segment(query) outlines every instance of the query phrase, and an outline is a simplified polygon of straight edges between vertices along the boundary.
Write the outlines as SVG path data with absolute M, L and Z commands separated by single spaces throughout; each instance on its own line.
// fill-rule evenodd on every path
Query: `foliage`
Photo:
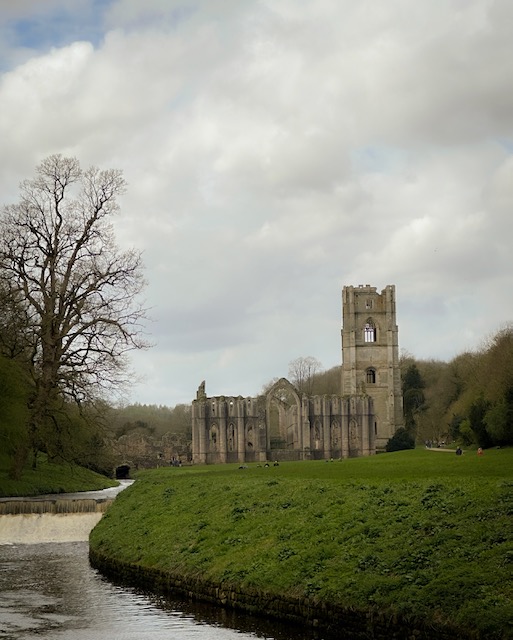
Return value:
M 486 429 L 485 417 L 490 407 L 489 401 L 485 400 L 483 396 L 479 396 L 470 408 L 468 416 L 470 426 L 475 436 L 478 445 L 483 448 L 488 448 L 492 443 L 491 438 Z
M 408 366 L 406 370 L 402 376 L 402 383 L 403 391 L 411 389 L 421 390 L 426 386 L 420 372 L 416 364 L 413 363 Z
M 0 356 L 0 451 L 6 452 L 11 461 L 9 473 L 12 478 L 17 477 L 21 471 L 28 446 L 28 435 L 26 427 L 28 414 L 29 385 L 24 371 L 18 362 Z
M 389 439 L 386 445 L 386 451 L 391 452 L 403 450 L 414 449 L 415 447 L 415 439 L 410 430 L 401 426 L 395 433 L 393 437 Z
M 340 395 L 341 391 L 341 386 L 342 366 L 336 366 L 327 370 L 318 372 L 313 376 L 312 393 L 314 395 Z
M 459 427 L 459 438 L 463 445 L 467 446 L 472 445 L 476 443 L 475 435 L 471 428 L 470 421 L 468 418 L 461 420 Z
M 492 442 L 499 445 L 513 444 L 513 408 L 509 399 L 510 393 L 507 396 L 502 398 L 489 408 L 483 419 L 484 425 L 487 433 Z
M 403 399 L 403 406 L 406 428 L 413 433 L 415 432 L 416 423 L 415 416 L 423 409 L 425 401 L 423 390 L 425 385 L 417 365 L 413 362 L 406 370 L 403 375 L 402 381 Z M 410 447 L 400 447 L 403 448 L 412 448 Z
M 113 436 L 118 437 L 137 431 L 156 437 L 160 437 L 168 432 L 182 434 L 190 438 L 192 437 L 192 422 L 191 405 L 178 404 L 174 407 L 169 407 L 162 405 L 133 404 L 120 407 L 112 407 L 108 408 L 110 428 Z
M 451 440 L 457 440 L 461 435 L 461 426 L 464 421 L 464 417 L 458 414 L 454 414 L 451 419 L 449 425 L 449 430 L 448 432 Z M 470 443 L 465 443 L 468 444 Z
M 35 178 L 22 182 L 20 202 L 3 207 L 0 240 L 0 287 L 2 298 L 8 302 L 1 310 L 2 348 L 23 358 L 31 379 L 32 395 L 29 404 L 29 434 L 32 451 L 45 450 L 52 446 L 63 398 L 81 404 L 99 396 L 101 390 L 111 391 L 128 380 L 125 357 L 128 351 L 146 346 L 140 335 L 145 312 L 136 300 L 144 285 L 140 255 L 133 251 L 120 252 L 116 247 L 110 221 L 119 209 L 117 199 L 124 192 L 125 182 L 120 172 L 115 170 L 100 171 L 95 166 L 83 171 L 76 159 L 54 155 L 44 160 L 37 169 Z M 7 331 L 12 324 L 17 330 Z
M 416 360 L 409 354 L 401 358 L 402 377 L 408 387 L 408 369 L 416 366 L 423 384 L 422 391 L 424 399 L 421 410 L 415 413 L 416 434 L 419 441 L 431 440 L 438 442 L 447 438 L 458 441 L 467 446 L 475 443 L 482 447 L 512 444 L 513 440 L 513 387 L 513 326 L 506 326 L 486 342 L 479 351 L 460 354 L 448 363 L 434 360 Z M 419 399 L 415 393 L 404 392 L 405 416 L 411 401 L 414 405 Z
M 54 410 L 51 431 L 47 438 L 48 445 L 47 452 L 50 461 L 76 464 L 104 475 L 111 475 L 115 465 L 109 442 L 105 435 L 106 427 L 103 412 L 103 403 L 98 407 L 93 404 L 89 404 L 78 406 L 69 402 L 65 402 L 60 406 L 60 411 Z
M 490 450 L 482 458 L 465 452 L 463 456 L 418 449 L 330 463 L 320 462 L 281 463 L 279 467 L 221 465 L 147 471 L 140 475 L 132 487 L 122 492 L 91 535 L 90 548 L 117 560 L 223 584 L 223 588 L 258 589 L 272 596 L 311 597 L 319 608 L 326 601 L 358 610 L 374 609 L 383 613 L 408 615 L 433 623 L 455 623 L 463 632 L 472 630 L 487 639 L 512 637 L 510 624 L 513 614 L 513 500 L 513 449 Z

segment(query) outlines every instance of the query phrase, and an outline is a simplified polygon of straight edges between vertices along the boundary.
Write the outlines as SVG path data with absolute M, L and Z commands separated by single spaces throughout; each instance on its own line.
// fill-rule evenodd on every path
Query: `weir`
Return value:
M 57 514 L 105 512 L 108 506 L 113 502 L 113 498 L 100 500 L 90 499 L 57 499 L 25 500 L 14 499 L 0 502 L 0 515 L 41 514 Z
M 121 481 L 119 486 L 104 490 L 69 494 L 21 497 L 0 498 L 0 545 L 11 544 L 27 544 L 57 542 L 74 542 L 87 541 L 90 532 L 99 521 L 119 492 L 130 485 L 133 481 Z
M 52 513 L 9 515 L 0 516 L 0 545 L 19 544 L 31 544 L 63 542 L 84 542 L 88 540 L 90 532 L 102 517 L 103 512 L 84 513 Z

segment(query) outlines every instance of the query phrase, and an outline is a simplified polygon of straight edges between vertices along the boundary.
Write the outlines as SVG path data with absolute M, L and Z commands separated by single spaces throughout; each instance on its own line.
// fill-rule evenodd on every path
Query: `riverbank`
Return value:
M 135 485 L 123 492 L 91 533 L 90 552 L 92 563 L 110 576 L 143 584 L 157 591 L 173 591 L 268 616 L 294 619 L 339 634 L 343 631 L 365 638 L 513 638 L 513 449 L 486 451 L 484 456 L 435 456 L 424 450 L 391 453 L 369 458 L 329 462 L 282 463 L 279 467 L 251 465 L 242 469 L 232 465 L 156 470 L 142 474 Z
M 45 455 L 41 454 L 36 469 L 27 464 L 18 480 L 12 480 L 8 474 L 10 463 L 6 454 L 0 451 L 0 497 L 29 497 L 48 494 L 66 493 L 105 489 L 111 487 L 116 487 L 119 483 L 112 479 L 75 464 L 50 462 Z

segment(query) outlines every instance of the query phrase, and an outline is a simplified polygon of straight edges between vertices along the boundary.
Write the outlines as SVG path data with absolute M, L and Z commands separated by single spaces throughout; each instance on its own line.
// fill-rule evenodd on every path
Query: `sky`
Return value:
M 513 7 L 511 0 L 359 0 L 0 0 L 0 204 L 17 202 L 20 181 L 32 177 L 39 162 L 54 152 L 78 158 L 82 166 L 121 169 L 128 184 L 115 225 L 118 246 L 142 250 L 147 284 L 144 300 L 149 309 L 146 333 L 153 347 L 130 355 L 135 378 L 124 402 L 173 406 L 191 402 L 202 379 L 208 395 L 256 396 L 271 379 L 287 376 L 291 360 L 312 355 L 327 369 L 341 364 L 341 291 L 347 285 L 396 286 L 400 352 L 422 359 L 450 360 L 465 351 L 477 349 L 513 319 L 512 263 L 513 217 Z

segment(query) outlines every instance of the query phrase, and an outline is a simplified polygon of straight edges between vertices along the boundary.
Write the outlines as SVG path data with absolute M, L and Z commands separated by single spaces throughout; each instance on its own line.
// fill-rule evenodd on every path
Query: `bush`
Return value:
M 395 433 L 393 437 L 388 440 L 386 447 L 386 451 L 390 452 L 411 449 L 415 449 L 415 439 L 408 430 L 401 426 Z

